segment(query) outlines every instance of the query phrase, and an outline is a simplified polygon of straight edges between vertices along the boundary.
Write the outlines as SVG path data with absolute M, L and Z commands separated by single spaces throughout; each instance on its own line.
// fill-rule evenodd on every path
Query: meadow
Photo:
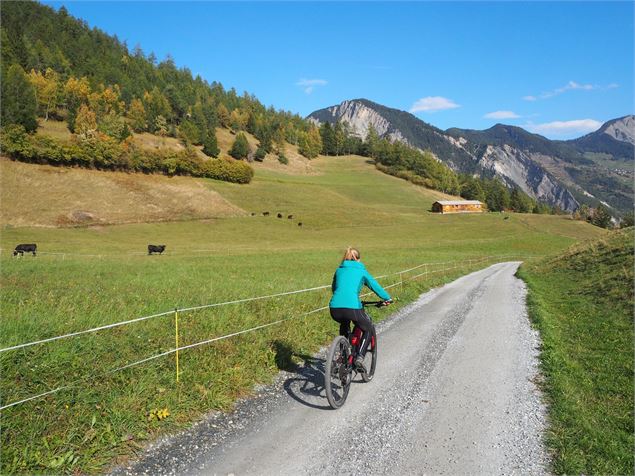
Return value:
M 561 255 L 522 266 L 520 275 L 529 285 L 529 303 L 530 316 L 541 334 L 543 344 L 541 360 L 545 380 L 543 384 L 548 403 L 550 425 L 546 440 L 553 455 L 553 471 L 557 474 L 631 474 L 635 461 L 633 453 L 634 437 L 633 341 L 634 337 L 633 318 L 634 240 L 633 227 L 592 242 L 574 246 Z
M 301 167 L 292 168 L 290 173 L 262 165 L 250 185 L 238 185 L 203 179 L 190 179 L 242 213 L 227 217 L 211 208 L 205 219 L 86 227 L 3 226 L 0 238 L 1 295 L 0 348 L 171 310 L 329 284 L 346 245 L 358 246 L 369 271 L 375 275 L 394 273 L 426 262 L 429 267 L 381 279 L 398 299 L 397 308 L 410 302 L 422 292 L 487 264 L 468 260 L 490 255 L 489 263 L 513 258 L 530 261 L 559 252 L 575 242 L 604 235 L 605 231 L 563 216 L 496 214 L 445 216 L 429 213 L 432 202 L 445 196 L 381 173 L 360 156 L 314 159 L 309 173 Z M 2 406 L 74 382 L 72 388 L 1 411 L 2 473 L 96 472 L 124 460 L 159 434 L 174 431 L 214 410 L 229 410 L 235 399 L 249 394 L 256 383 L 267 383 L 278 372 L 316 351 L 336 334 L 337 328 L 324 311 L 302 315 L 328 304 L 329 289 L 182 313 L 178 332 L 181 346 L 287 318 L 293 318 L 270 328 L 180 352 L 180 383 L 175 383 L 175 362 L 173 354 L 113 374 L 109 371 L 175 347 L 175 324 L 173 314 L 84 335 L 0 353 Z M 54 216 L 56 207 L 75 192 L 50 180 L 45 193 L 24 183 L 23 195 L 40 197 L 31 213 Z M 16 259 L 9 254 L 16 243 L 38 243 L 39 256 Z M 147 243 L 168 245 L 164 256 L 146 256 Z M 123 209 L 129 205 L 124 195 L 111 194 L 110 207 Z M 108 172 L 82 171 L 86 181 L 102 179 Z M 12 209 L 9 196 L 2 201 L 3 216 Z M 169 417 L 157 418 L 156 409 L 168 409 Z M 35 174 L 44 166 L 22 164 Z M 423 269 L 433 273 L 410 280 Z M 386 318 L 387 312 L 374 311 L 376 319 Z M 147 219 L 139 207 L 138 221 Z

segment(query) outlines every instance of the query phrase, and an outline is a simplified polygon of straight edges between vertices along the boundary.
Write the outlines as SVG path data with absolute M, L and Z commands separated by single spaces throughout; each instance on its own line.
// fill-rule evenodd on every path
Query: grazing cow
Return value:
M 255 212 L 251 212 L 250 216 L 254 216 L 257 214 Z
M 282 218 L 284 216 L 280 213 L 278 213 L 277 216 L 278 218 Z
M 302 222 L 299 222 L 298 225 L 300 227 L 303 225 Z
M 36 255 L 37 244 L 20 244 L 18 245 L 17 245 L 13 253 L 13 257 L 14 256 L 18 255 L 23 256 L 25 252 L 27 253 L 31 252 L 35 257 Z
M 293 219 L 293 215 L 288 215 L 287 219 L 288 218 L 289 219 Z
M 161 255 L 164 250 L 165 250 L 166 246 L 167 245 L 148 245 L 148 255 L 150 255 L 154 253 L 158 253 Z
M 507 216 L 503 218 L 505 219 L 503 220 L 508 220 L 509 218 L 509 216 Z
M 266 211 L 262 213 L 264 217 L 265 216 L 269 216 L 270 212 Z

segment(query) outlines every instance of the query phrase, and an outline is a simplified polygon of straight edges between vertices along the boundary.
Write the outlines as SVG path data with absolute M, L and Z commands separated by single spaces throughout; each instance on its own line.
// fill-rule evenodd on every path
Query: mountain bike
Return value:
M 357 368 L 354 363 L 361 343 L 362 331 L 356 324 L 348 338 L 344 336 L 336 336 L 328 350 L 325 368 L 325 389 L 328 402 L 333 409 L 338 409 L 342 407 L 347 398 L 352 380 L 359 374 L 364 382 L 369 382 L 373 379 L 377 362 L 377 338 L 374 328 L 364 360 L 364 368 Z M 383 307 L 388 304 L 384 301 L 375 301 L 371 302 L 363 301 L 363 307 L 370 306 Z

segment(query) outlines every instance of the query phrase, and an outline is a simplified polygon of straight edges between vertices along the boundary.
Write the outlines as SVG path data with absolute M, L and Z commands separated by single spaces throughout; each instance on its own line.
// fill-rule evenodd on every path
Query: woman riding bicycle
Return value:
M 392 301 L 390 296 L 367 271 L 360 259 L 360 252 L 356 249 L 348 247 L 344 255 L 342 262 L 334 274 L 332 286 L 333 295 L 329 304 L 331 317 L 340 324 L 340 335 L 348 337 L 350 330 L 350 321 L 355 322 L 363 331 L 359 352 L 355 360 L 355 365 L 364 370 L 363 362 L 370 339 L 375 330 L 371 320 L 364 311 L 359 296 L 361 289 L 365 285 L 381 298 L 387 306 Z

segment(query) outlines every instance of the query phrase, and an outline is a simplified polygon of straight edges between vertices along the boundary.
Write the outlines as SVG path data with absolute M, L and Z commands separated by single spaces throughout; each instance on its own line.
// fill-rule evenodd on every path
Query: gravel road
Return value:
M 191 474 L 244 475 L 355 474 L 364 475 L 451 474 L 545 474 L 548 470 L 548 457 L 541 441 L 545 425 L 545 409 L 535 382 L 538 377 L 538 335 L 530 327 L 525 308 L 526 287 L 514 274 L 519 263 L 511 262 L 498 264 L 463 277 L 443 287 L 431 291 L 378 326 L 379 360 L 374 380 L 367 384 L 353 383 L 346 405 L 336 412 L 328 407 L 323 387 L 324 352 L 308 360 L 295 372 L 282 372 L 274 384 L 259 389 L 254 397 L 241 401 L 232 414 L 215 414 L 180 435 L 157 442 L 135 464 L 115 470 L 115 474 Z

